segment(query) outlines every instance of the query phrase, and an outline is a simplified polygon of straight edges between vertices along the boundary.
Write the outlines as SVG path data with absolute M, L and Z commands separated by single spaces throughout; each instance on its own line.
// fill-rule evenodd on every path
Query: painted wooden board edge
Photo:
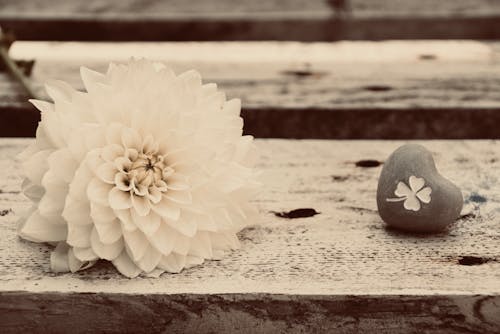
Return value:
M 0 297 L 0 328 L 2 333 L 35 332 L 96 332 L 111 333 L 115 332 L 144 333 L 176 332 L 183 333 L 268 333 L 285 332 L 289 333 L 318 332 L 353 333 L 379 330 L 385 333 L 418 332 L 433 333 L 497 333 L 500 326 L 500 295 L 292 295 L 270 294 L 154 294 L 142 295 L 95 293 L 51 293 L 1 292 Z
M 244 133 L 260 138 L 319 139 L 499 139 L 500 108 L 410 108 L 406 109 L 394 108 L 326 108 L 248 107 L 242 106 L 242 116 L 244 120 Z M 40 118 L 39 112 L 31 105 L 27 103 L 17 103 L 4 106 L 0 105 L 0 137 L 34 137 Z
M 13 31 L 19 40 L 99 41 L 256 41 L 260 40 L 293 41 L 381 40 L 396 39 L 481 39 L 491 40 L 500 38 L 500 17 L 495 15 L 472 17 L 386 17 L 361 18 L 321 15 L 314 15 L 310 17 L 284 15 L 270 15 L 250 14 L 243 17 L 219 16 L 200 18 L 186 16 L 161 18 L 149 17 L 121 17 L 117 15 L 106 17 L 79 16 L 55 17 L 21 16 L 0 15 L 0 26 L 7 30 Z

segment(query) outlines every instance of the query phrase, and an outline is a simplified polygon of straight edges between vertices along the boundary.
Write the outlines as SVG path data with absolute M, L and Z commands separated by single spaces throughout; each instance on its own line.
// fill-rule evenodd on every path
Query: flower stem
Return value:
M 389 202 L 398 202 L 403 201 L 407 199 L 407 197 L 401 197 L 397 198 L 387 198 L 386 201 Z
M 32 98 L 36 99 L 40 99 L 40 97 L 36 91 L 31 84 L 29 80 L 21 71 L 15 63 L 9 56 L 7 47 L 4 39 L 4 35 L 0 29 L 0 60 L 4 65 L 9 73 L 13 76 L 15 80 L 19 82 L 30 96 Z

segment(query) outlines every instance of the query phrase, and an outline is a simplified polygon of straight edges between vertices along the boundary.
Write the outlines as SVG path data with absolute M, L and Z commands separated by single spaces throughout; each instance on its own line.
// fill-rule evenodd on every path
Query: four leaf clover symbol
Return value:
M 403 182 L 399 182 L 395 191 L 394 192 L 398 198 L 387 198 L 386 200 L 389 202 L 395 202 L 404 201 L 404 207 L 406 210 L 419 211 L 421 207 L 420 201 L 424 203 L 430 203 L 431 199 L 430 195 L 431 195 L 432 190 L 429 186 L 424 188 L 425 182 L 424 178 L 419 178 L 412 175 L 409 178 L 409 187 Z

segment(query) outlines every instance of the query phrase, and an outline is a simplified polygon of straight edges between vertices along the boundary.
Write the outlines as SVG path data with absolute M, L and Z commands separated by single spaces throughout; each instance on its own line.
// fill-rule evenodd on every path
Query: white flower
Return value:
M 55 104 L 35 100 L 31 102 L 42 112 L 35 142 L 20 155 L 26 178 L 23 183 L 23 191 L 34 203 L 30 213 L 22 219 L 19 231 L 20 236 L 31 241 L 58 243 L 51 257 L 51 266 L 54 271 L 77 271 L 92 265 L 98 259 L 108 259 L 125 276 L 134 277 L 140 274 L 158 275 L 163 272 L 179 272 L 184 268 L 202 263 L 206 259 L 219 259 L 225 251 L 237 248 L 239 244 L 236 234 L 244 226 L 255 223 L 256 211 L 248 202 L 258 185 L 252 168 L 254 152 L 253 137 L 243 135 L 239 100 L 227 100 L 214 84 L 203 84 L 197 71 L 189 71 L 178 76 L 161 64 L 142 60 L 133 60 L 125 65 L 111 64 L 106 74 L 101 74 L 82 67 L 81 75 L 87 92 L 78 92 L 63 82 L 53 82 L 45 86 Z
M 424 203 L 430 203 L 431 199 L 430 195 L 431 195 L 432 190 L 429 186 L 424 188 L 425 182 L 424 178 L 419 178 L 412 175 L 409 178 L 410 189 L 404 182 L 399 182 L 396 189 L 394 193 L 399 198 L 391 198 L 385 199 L 389 202 L 395 202 L 404 201 L 403 205 L 406 210 L 419 211 L 421 207 L 420 200 Z

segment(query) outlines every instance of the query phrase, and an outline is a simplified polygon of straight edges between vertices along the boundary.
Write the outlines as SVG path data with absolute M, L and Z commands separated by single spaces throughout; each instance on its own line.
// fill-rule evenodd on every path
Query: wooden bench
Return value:
M 84 65 L 103 72 L 110 60 L 125 61 L 132 55 L 146 57 L 167 62 L 178 72 L 193 68 L 199 69 L 206 81 L 216 81 L 227 93 L 228 97 L 242 98 L 246 132 L 258 137 L 275 138 L 368 139 L 499 138 L 498 124 L 500 124 L 500 44 L 496 42 L 454 41 L 386 41 L 388 42 L 288 43 L 265 42 L 245 43 L 126 43 L 20 43 L 12 47 L 11 54 L 16 59 L 37 59 L 32 78 L 40 85 L 47 80 L 57 78 L 67 81 L 75 87 L 83 88 L 79 75 L 79 66 Z M 38 113 L 27 101 L 21 88 L 5 74 L 0 73 L 0 111 L 4 120 L 0 125 L 0 133 L 4 136 L 33 136 L 39 118 Z
M 205 41 L 220 40 L 275 40 L 324 41 L 347 40 L 426 39 L 500 39 L 500 3 L 489 0 L 441 0 L 437 1 L 389 0 L 264 0 L 243 1 L 219 0 L 184 1 L 180 0 L 139 2 L 131 0 L 123 0 L 114 4 L 107 0 L 69 1 L 65 0 L 52 0 L 49 5 L 35 0 L 20 0 L 3 3 L 0 12 L 0 24 L 15 31 L 19 39 L 34 40 L 73 40 L 156 41 L 161 40 L 184 41 L 201 40 Z
M 257 167 L 263 171 L 264 189 L 255 201 L 261 211 L 261 221 L 239 233 L 242 248 L 219 261 L 213 261 L 177 274 L 151 278 L 125 279 L 104 261 L 87 271 L 74 274 L 54 274 L 49 271 L 49 246 L 22 241 L 16 236 L 17 215 L 29 205 L 20 191 L 19 165 L 13 157 L 34 139 L 6 137 L 32 137 L 39 117 L 20 86 L 5 73 L 0 72 L 0 137 L 0 214 L 0 332 L 97 332 L 274 333 L 278 332 L 391 333 L 495 333 L 500 331 L 500 145 L 500 61 L 500 44 L 495 41 L 436 41 L 276 42 L 115 43 L 15 42 L 9 53 L 14 59 L 36 59 L 31 78 L 36 87 L 48 79 L 61 79 L 80 89 L 79 65 L 102 71 L 109 61 L 123 61 L 132 55 L 165 61 L 178 72 L 191 68 L 200 70 L 206 82 L 215 81 L 232 97 L 242 97 L 246 132 L 256 135 L 260 156 Z M 18 1 L 0 10 L 0 23 L 16 29 L 21 39 L 163 40 L 167 39 L 224 40 L 286 39 L 312 41 L 344 39 L 431 38 L 487 38 L 498 38 L 497 6 L 487 1 L 442 1 L 409 9 L 410 1 L 393 1 L 390 8 L 385 1 L 352 1 L 350 14 L 337 14 L 321 1 L 296 1 L 291 9 L 278 7 L 278 2 L 247 2 L 240 8 L 230 7 L 223 16 L 217 6 L 210 14 L 202 1 L 188 8 L 185 2 L 152 2 L 133 18 L 125 15 L 133 10 L 126 3 L 120 13 L 103 10 L 104 1 L 87 1 L 75 16 L 75 3 L 59 1 L 61 8 L 57 16 L 48 9 L 33 7 L 33 1 Z M 381 166 L 391 152 L 411 138 L 431 149 L 439 169 L 461 188 L 466 202 L 460 218 L 450 232 L 431 236 L 408 235 L 386 228 L 377 213 L 375 193 Z M 281 29 L 298 17 L 312 29 L 284 35 Z M 349 29 L 325 36 L 323 23 L 336 20 Z M 184 27 L 191 21 L 192 35 L 174 35 L 172 26 Z M 171 6 L 167 14 L 149 15 L 157 6 Z M 118 32 L 124 25 L 138 29 L 125 37 Z M 71 27 L 75 24 L 90 29 L 75 35 Z M 386 30 L 412 23 L 415 30 Z M 242 27 L 230 35 L 225 22 Z M 155 22 L 149 34 L 140 28 Z M 232 2 L 212 2 L 226 9 Z M 105 28 L 99 36 L 90 27 Z M 262 5 L 272 14 L 262 16 Z M 364 21 L 375 25 L 363 28 Z M 409 10 L 413 21 L 407 23 Z M 197 14 L 185 12 L 191 7 Z

